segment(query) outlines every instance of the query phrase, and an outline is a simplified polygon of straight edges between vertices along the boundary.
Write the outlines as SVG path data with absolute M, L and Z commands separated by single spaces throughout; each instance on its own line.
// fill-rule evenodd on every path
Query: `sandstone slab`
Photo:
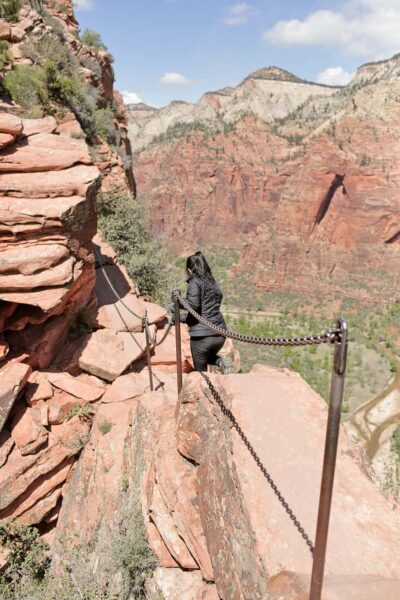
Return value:
M 34 414 L 33 409 L 24 405 L 20 405 L 11 425 L 11 433 L 14 440 L 22 455 L 33 454 L 37 452 L 47 441 L 48 435 L 47 431 L 36 421 Z
M 102 399 L 102 403 L 108 403 L 119 402 L 141 396 L 145 390 L 145 385 L 140 380 L 138 376 L 134 373 L 130 373 L 118 377 L 106 390 Z
M 22 389 L 25 385 L 31 372 L 31 367 L 25 364 L 19 363 L 14 363 L 7 365 L 0 370 L 0 431 L 2 430 L 13 405 Z
M 329 575 L 325 577 L 322 594 L 322 600 L 397 600 L 400 596 L 400 580 L 383 579 L 365 576 L 355 575 Z M 285 571 L 273 577 L 268 584 L 269 600 L 308 600 L 309 596 L 310 580 L 310 576 Z
M 29 377 L 28 382 L 26 388 L 25 399 L 28 405 L 31 406 L 43 400 L 46 400 L 52 397 L 53 393 L 52 387 L 46 376 L 46 374 L 38 371 L 33 371 Z
M 79 358 L 79 364 L 82 369 L 109 381 L 113 381 L 124 372 L 127 368 L 144 354 L 146 347 L 145 335 L 142 333 L 132 334 L 124 332 L 117 332 L 106 329 L 101 329 L 88 336 L 85 347 L 82 352 Z
M 99 179 L 99 173 L 97 167 L 82 165 L 77 165 L 59 172 L 55 171 L 51 171 L 40 173 L 3 173 L 0 182 L 0 193 L 7 196 L 33 198 L 47 198 L 75 196 L 85 196 L 86 192 L 90 186 L 97 186 Z
M 69 252 L 66 246 L 61 244 L 51 243 L 41 244 L 36 243 L 34 244 L 20 245 L 17 247 L 10 247 L 0 251 L 0 274 L 11 273 L 19 273 L 23 275 L 31 275 L 46 269 L 50 269 L 57 264 L 69 257 Z
M 55 118 L 51 116 L 47 116 L 41 119 L 23 119 L 23 136 L 29 137 L 33 135 L 47 133 L 45 134 L 54 133 L 57 127 L 57 122 Z
M 18 117 L 6 112 L 0 112 L 0 132 L 9 134 L 14 137 L 18 137 L 21 133 L 23 129 L 23 125 L 22 120 Z
M 72 376 L 68 373 L 56 373 L 48 372 L 47 377 L 53 386 L 66 392 L 71 395 L 88 402 L 93 402 L 99 399 L 103 395 L 105 390 L 104 387 L 91 383 L 87 383 Z
M 41 477 L 47 478 L 49 473 L 57 469 L 67 459 L 78 453 L 87 441 L 89 428 L 89 424 L 75 417 L 66 423 L 53 427 L 49 435 L 49 442 L 48 446 L 35 455 L 22 456 L 17 448 L 13 449 L 6 463 L 0 470 L 0 518 L 2 518 L 2 511 L 11 506 L 22 494 L 30 492 Z

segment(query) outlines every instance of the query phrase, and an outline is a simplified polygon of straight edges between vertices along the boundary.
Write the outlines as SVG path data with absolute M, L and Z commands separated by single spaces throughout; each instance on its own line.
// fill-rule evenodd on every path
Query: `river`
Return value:
M 394 454 L 391 450 L 391 441 L 394 431 L 400 423 L 400 360 L 398 360 L 396 372 L 382 392 L 358 408 L 347 423 L 346 427 L 354 437 L 360 441 L 380 478 L 384 484 L 393 489 L 398 489 L 400 484 L 400 473 Z

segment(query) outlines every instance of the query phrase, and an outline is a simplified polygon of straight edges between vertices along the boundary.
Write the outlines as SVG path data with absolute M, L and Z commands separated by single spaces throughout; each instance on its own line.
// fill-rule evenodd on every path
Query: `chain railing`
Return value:
M 220 396 L 207 375 L 202 374 L 212 395 L 222 411 L 230 420 L 283 507 L 307 545 L 313 556 L 313 562 L 309 600 L 321 600 L 332 498 L 338 443 L 346 367 L 348 340 L 348 328 L 346 320 L 342 317 L 338 319 L 336 328 L 326 330 L 323 334 L 303 337 L 287 337 L 267 338 L 242 334 L 213 324 L 192 308 L 187 299 L 182 297 L 180 290 L 176 290 L 172 293 L 176 331 L 177 375 L 178 394 L 182 388 L 182 368 L 180 314 L 181 306 L 185 309 L 198 321 L 219 335 L 245 343 L 277 347 L 318 345 L 329 342 L 334 348 L 334 354 L 324 455 L 315 541 L 315 546 L 283 497 L 279 489 L 257 454 L 232 413 L 224 404 Z
M 145 317 L 143 317 L 132 310 L 121 297 L 107 273 L 100 254 L 94 242 L 92 245 L 96 262 L 101 271 L 104 278 L 116 299 L 128 312 L 142 323 L 142 327 L 145 333 L 146 345 L 145 353 L 146 352 L 149 376 L 150 391 L 154 390 L 152 365 L 151 364 L 151 353 L 154 348 L 162 344 L 169 334 L 173 325 L 172 321 L 169 321 L 165 332 L 162 337 L 158 342 L 152 337 L 150 329 L 149 321 L 146 310 Z M 134 338 L 133 334 L 121 312 L 117 304 L 114 304 L 115 308 L 128 333 Z M 111 263 L 111 266 L 116 266 L 115 263 Z

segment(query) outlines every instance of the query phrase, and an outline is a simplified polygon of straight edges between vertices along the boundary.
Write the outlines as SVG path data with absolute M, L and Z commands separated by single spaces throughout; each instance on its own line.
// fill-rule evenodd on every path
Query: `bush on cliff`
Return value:
M 19 12 L 23 4 L 21 0 L 0 0 L 0 17 L 10 22 L 14 22 L 18 20 Z
M 89 47 L 89 48 L 97 50 L 102 50 L 107 51 L 107 48 L 101 38 L 99 33 L 91 29 L 86 28 L 81 36 L 81 42 Z
M 49 565 L 49 559 L 47 554 L 48 546 L 39 537 L 39 533 L 37 529 L 33 527 L 29 527 L 13 522 L 4 522 L 0 524 L 0 548 L 6 549 L 9 553 L 7 559 L 7 564 L 0 573 L 0 597 L 12 598 L 24 579 L 39 582 L 44 578 Z
M 162 245 L 151 238 L 149 226 L 149 203 L 144 199 L 134 199 L 123 192 L 116 191 L 106 194 L 100 194 L 98 198 L 98 224 L 106 239 L 113 247 L 119 258 L 126 268 L 130 277 L 136 282 L 142 294 L 148 295 L 159 298 L 166 280 L 165 256 Z

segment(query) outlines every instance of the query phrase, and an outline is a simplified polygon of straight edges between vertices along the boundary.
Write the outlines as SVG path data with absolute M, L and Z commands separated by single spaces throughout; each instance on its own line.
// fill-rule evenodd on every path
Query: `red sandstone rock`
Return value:
M 53 389 L 46 376 L 46 374 L 38 371 L 34 371 L 29 377 L 25 395 L 26 402 L 30 406 L 34 405 L 42 400 L 46 400 L 52 397 L 53 393 Z
M 3 429 L 0 433 L 0 469 L 4 465 L 14 445 L 14 441 L 9 431 Z
M 7 355 L 9 351 L 9 346 L 5 340 L 4 339 L 0 339 L 0 361 L 4 359 Z
M 16 272 L 25 275 L 31 275 L 43 270 L 48 270 L 65 259 L 69 257 L 69 252 L 66 246 L 59 244 L 45 243 L 47 244 L 40 244 L 28 245 L 17 248 L 9 248 L 0 252 L 0 274 Z
M 89 427 L 88 423 L 81 421 L 76 417 L 61 425 L 53 426 L 49 436 L 49 446 L 34 455 L 22 456 L 17 448 L 13 449 L 6 463 L 0 470 L 0 484 L 2 492 L 0 499 L 0 518 L 2 518 L 3 511 L 9 507 L 24 493 L 29 494 L 36 482 L 58 468 L 67 459 L 79 452 L 87 440 Z
M 22 132 L 23 126 L 21 119 L 11 114 L 4 112 L 0 112 L 0 133 L 6 133 L 11 135 L 15 138 L 19 136 Z
M 88 187 L 95 184 L 98 179 L 98 171 L 96 167 L 83 165 L 77 165 L 59 172 L 57 171 L 50 171 L 42 173 L 6 173 L 2 175 L 0 182 L 0 194 L 16 197 L 41 198 L 52 198 L 60 196 L 68 196 L 85 195 Z
M 106 265 L 101 269 L 97 269 L 96 274 L 96 285 L 95 290 L 98 301 L 98 309 L 96 317 L 97 326 L 118 331 L 124 331 L 141 332 L 143 328 L 142 325 L 142 320 L 145 315 L 147 305 L 135 295 L 131 293 L 131 285 L 126 279 L 119 266 L 113 265 Z M 118 295 L 122 298 L 122 302 L 118 300 L 115 292 L 111 289 L 107 278 L 110 280 Z
M 14 143 L 15 139 L 13 135 L 6 133 L 1 133 L 0 131 L 0 151 L 7 147 L 8 146 Z
M 47 377 L 53 386 L 60 389 L 77 398 L 79 398 L 88 402 L 92 402 L 98 400 L 104 393 L 105 389 L 102 387 L 87 383 L 83 381 L 73 377 L 67 373 L 52 373 L 47 373 Z
M 347 575 L 335 576 L 329 575 L 325 577 L 322 594 L 322 600 L 397 600 L 400 593 L 400 580 L 396 580 L 382 579 L 357 575 Z M 269 596 L 270 600 L 308 600 L 309 596 L 310 577 L 291 572 L 285 571 L 270 579 L 268 586 Z
M 10 412 L 19 394 L 25 385 L 31 372 L 31 369 L 28 365 L 20 363 L 13 363 L 3 367 L 0 371 L 0 433 L 3 428 Z
M 154 572 L 152 580 L 163 595 L 164 598 L 168 598 L 168 600 L 195 600 L 197 597 L 197 593 L 204 588 L 202 579 L 198 572 L 187 572 L 177 569 L 169 569 L 158 567 Z
M 57 126 L 57 122 L 55 118 L 51 116 L 47 116 L 41 119 L 22 119 L 23 127 L 23 136 L 30 136 L 38 134 L 46 134 L 55 133 Z M 53 135 L 52 137 L 52 143 L 48 145 L 51 147 L 53 142 Z
M 9 150 L 3 150 L 0 154 L 0 172 L 8 173 L 13 172 L 22 173 L 27 172 L 63 170 L 78 163 L 88 165 L 92 164 L 92 160 L 88 152 L 86 144 L 82 141 L 78 140 L 62 138 L 50 133 L 40 133 L 24 139 Z
M 35 453 L 47 442 L 48 434 L 46 430 L 35 420 L 34 416 L 33 409 L 27 406 L 21 405 L 18 410 L 11 424 L 11 433 L 14 440 L 20 451 L 22 456 Z
M 51 472 L 44 475 L 36 480 L 31 488 L 29 488 L 11 505 L 1 513 L 3 518 L 19 518 L 22 514 L 24 518 L 19 520 L 27 524 L 32 524 L 40 522 L 49 511 L 47 501 L 45 514 L 41 514 L 37 519 L 38 509 L 38 503 L 52 495 L 55 490 L 58 490 L 55 499 L 54 496 L 51 503 L 55 505 L 60 495 L 60 487 L 66 480 L 70 472 L 73 459 L 68 458 Z
M 244 598 L 265 598 L 268 592 L 259 589 L 268 574 L 273 575 L 284 568 L 311 571 L 311 557 L 307 547 L 262 474 L 254 459 L 235 430 L 230 433 L 231 421 L 222 414 L 199 375 L 194 374 L 186 378 L 179 411 L 177 442 L 181 453 L 199 465 L 197 471 L 199 509 L 220 597 L 234 597 L 238 590 L 236 581 L 245 582 Z M 324 402 L 293 372 L 265 367 L 264 373 L 211 378 L 227 407 L 231 409 L 239 425 L 301 524 L 312 538 L 315 529 L 322 463 L 327 408 Z M 345 575 L 349 572 L 384 578 L 400 578 L 395 558 L 400 517 L 399 510 L 374 485 L 359 460 L 354 460 L 356 445 L 341 431 L 326 567 L 326 574 Z M 240 575 L 244 562 L 251 577 Z M 358 589 L 343 583 L 345 590 Z M 240 547 L 240 561 L 235 549 Z
M 49 423 L 54 424 L 61 424 L 65 422 L 73 409 L 84 405 L 87 402 L 58 389 L 48 403 L 48 415 Z
M 86 345 L 79 359 L 79 364 L 82 369 L 109 381 L 113 381 L 127 369 L 129 365 L 136 361 L 144 354 L 146 346 L 145 334 L 141 333 L 134 334 L 123 332 L 117 332 L 106 329 L 101 329 L 87 336 Z
M 144 393 L 145 389 L 144 385 L 139 381 L 137 375 L 133 373 L 128 373 L 130 374 L 123 375 L 117 378 L 107 389 L 102 399 L 102 403 L 107 403 L 120 402 L 140 396 Z
M 195 600 L 219 600 L 219 596 L 216 589 L 215 585 L 211 585 L 209 584 L 207 585 L 203 585 L 198 591 Z

